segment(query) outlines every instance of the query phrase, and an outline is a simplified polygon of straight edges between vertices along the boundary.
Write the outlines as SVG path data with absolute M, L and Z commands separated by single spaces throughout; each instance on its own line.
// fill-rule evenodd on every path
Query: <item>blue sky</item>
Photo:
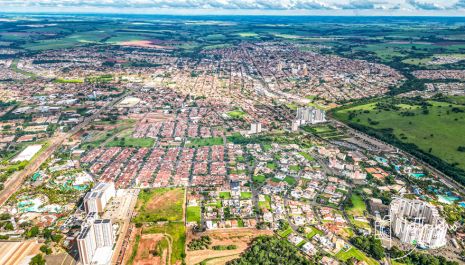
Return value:
M 6 12 L 82 12 L 127 13 L 174 14 L 241 14 L 294 15 L 412 15 L 443 16 L 465 16 L 465 0 L 101 0 L 97 1 L 93 0 L 0 0 L 0 10 Z

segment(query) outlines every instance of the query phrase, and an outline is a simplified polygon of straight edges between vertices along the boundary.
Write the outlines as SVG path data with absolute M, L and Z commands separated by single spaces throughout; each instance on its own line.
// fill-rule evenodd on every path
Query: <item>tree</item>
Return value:
M 42 255 L 40 254 L 38 254 L 32 258 L 29 264 L 30 265 L 45 265 L 46 263 L 46 262 Z
M 50 255 L 52 252 L 52 251 L 47 245 L 43 245 L 40 247 L 40 251 L 46 254 L 46 255 Z

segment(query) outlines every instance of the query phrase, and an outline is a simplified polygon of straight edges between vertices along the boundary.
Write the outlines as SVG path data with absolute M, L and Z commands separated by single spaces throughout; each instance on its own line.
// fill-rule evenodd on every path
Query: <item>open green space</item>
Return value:
M 240 198 L 245 200 L 246 199 L 251 199 L 252 197 L 252 192 L 241 192 Z
M 155 189 L 144 189 L 140 191 L 136 208 L 137 214 L 133 221 L 136 223 L 142 223 L 162 221 L 179 221 L 183 220 L 184 189 L 180 188 L 157 188 Z
M 299 154 L 306 158 L 308 161 L 313 161 L 314 159 L 311 155 L 306 152 L 302 152 L 304 151 L 300 152 L 299 153 Z
M 367 209 L 365 203 L 360 195 L 353 193 L 352 194 L 350 199 L 351 201 L 351 207 L 347 208 L 346 210 L 348 214 L 355 216 L 363 216 Z
M 264 195 L 265 199 L 265 201 L 259 201 L 258 204 L 259 208 L 264 209 L 271 210 L 271 199 L 270 195 Z
M 121 137 L 123 138 L 113 139 L 114 140 L 108 142 L 105 146 L 108 147 L 144 147 L 148 148 L 153 146 L 155 142 L 155 140 L 151 138 L 133 138 Z
M 318 229 L 314 227 L 310 227 L 310 231 L 311 230 L 308 234 L 307 232 L 306 236 L 309 240 L 310 239 L 314 236 L 318 234 L 321 235 L 325 234 L 324 233 Z
M 199 206 L 188 206 L 187 209 L 187 222 L 195 222 L 200 223 L 201 219 L 201 207 Z
M 264 183 L 266 180 L 266 176 L 262 175 L 254 175 L 252 178 L 253 181 L 260 184 Z
M 286 176 L 284 179 L 284 181 L 288 183 L 288 184 L 292 186 L 296 185 L 297 181 L 294 177 Z
M 223 199 L 230 199 L 231 197 L 231 193 L 229 192 L 220 192 L 219 195 L 220 198 Z
M 238 108 L 235 109 L 231 111 L 227 112 L 227 115 L 233 119 L 243 119 L 246 114 L 242 109 Z
M 339 260 L 343 261 L 344 262 L 350 259 L 350 258 L 354 258 L 358 260 L 359 261 L 363 261 L 370 265 L 378 265 L 379 263 L 375 260 L 374 259 L 369 257 L 361 251 L 355 248 L 356 247 L 351 247 L 348 251 L 344 250 L 344 249 L 338 252 L 335 257 Z
M 288 238 L 286 237 L 289 236 L 292 232 L 293 234 L 293 231 L 291 227 L 288 227 L 287 229 L 279 231 L 278 234 L 280 236 L 284 238 Z
M 207 146 L 222 145 L 223 143 L 223 138 L 219 137 L 213 137 L 209 138 L 191 138 L 189 139 L 189 143 L 186 144 L 187 147 L 198 147 Z

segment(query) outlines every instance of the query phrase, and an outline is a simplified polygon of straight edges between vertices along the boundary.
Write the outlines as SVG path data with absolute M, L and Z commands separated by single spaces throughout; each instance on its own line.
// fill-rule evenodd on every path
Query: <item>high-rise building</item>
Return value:
M 97 248 L 98 247 L 109 247 L 113 246 L 114 242 L 114 237 L 112 224 L 110 220 L 108 219 L 99 219 L 94 222 L 93 226 L 96 239 Z
M 307 123 L 311 124 L 315 124 L 319 123 L 326 122 L 326 118 L 325 111 L 312 107 L 308 107 L 304 108 L 298 108 L 297 111 L 296 116 L 296 120 L 300 120 L 301 122 L 299 123 L 303 124 L 307 124 Z
M 82 229 L 77 238 L 77 242 L 80 260 L 83 265 L 98 264 L 106 265 L 111 259 L 112 249 L 114 242 L 114 233 L 112 224 L 109 219 L 93 219 L 98 216 L 93 212 L 88 214 L 88 217 L 82 228 Z
M 432 248 L 438 248 L 446 245 L 446 237 L 448 226 L 444 218 L 441 217 L 436 207 L 426 202 L 418 200 L 412 200 L 403 198 L 399 198 L 392 201 L 390 205 L 390 210 L 391 230 L 394 236 L 398 237 L 402 243 L 418 245 L 423 247 Z
M 94 188 L 85 195 L 84 200 L 84 208 L 86 213 L 95 212 L 99 213 L 103 212 L 107 203 L 111 198 L 115 196 L 116 192 L 115 190 L 115 186 L 113 182 L 105 183 L 97 183 L 97 184 Z
M 261 123 L 251 123 L 251 127 L 249 132 L 250 134 L 254 134 L 261 133 L 262 132 L 262 128 Z
M 92 225 L 87 227 L 84 227 L 79 234 L 77 238 L 77 242 L 80 260 L 83 265 L 91 264 L 94 255 L 97 247 L 96 246 L 95 238 Z

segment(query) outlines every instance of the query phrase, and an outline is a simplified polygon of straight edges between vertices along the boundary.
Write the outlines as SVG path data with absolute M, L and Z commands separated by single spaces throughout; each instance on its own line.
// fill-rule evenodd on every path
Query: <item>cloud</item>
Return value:
M 465 0 L 459 0 L 455 5 L 454 3 L 454 7 L 457 9 L 465 9 Z
M 76 8 L 128 8 L 145 9 L 149 8 L 156 9 L 206 9 L 229 10 L 285 10 L 289 11 L 298 10 L 352 10 L 356 11 L 361 10 L 425 10 L 429 11 L 442 10 L 460 10 L 465 9 L 465 0 L 26 0 L 0 0 L 0 6 L 5 7 L 14 7 L 49 8 L 58 7 L 66 9 L 71 7 Z
M 436 3 L 428 2 L 424 2 L 416 0 L 407 0 L 408 5 L 409 4 L 416 9 L 423 10 L 441 10 L 445 9 L 445 6 L 442 6 Z

